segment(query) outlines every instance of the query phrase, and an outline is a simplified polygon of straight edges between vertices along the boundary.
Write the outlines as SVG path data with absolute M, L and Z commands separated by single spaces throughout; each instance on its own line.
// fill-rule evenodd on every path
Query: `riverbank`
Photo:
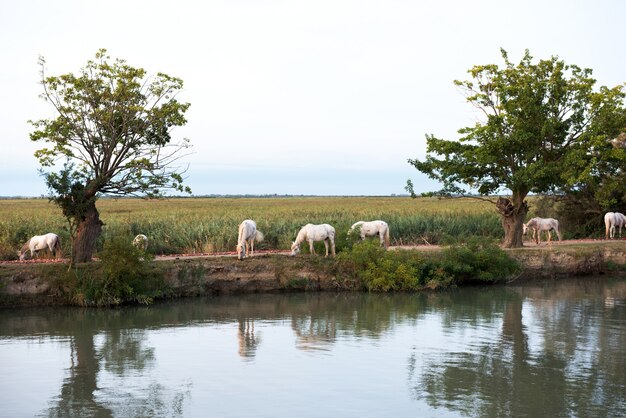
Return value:
M 211 256 L 174 256 L 159 258 L 150 263 L 151 277 L 158 277 L 157 298 L 177 298 L 219 294 L 288 292 L 301 291 L 344 291 L 363 290 L 363 285 L 356 279 L 343 277 L 337 273 L 335 260 L 308 256 L 289 257 L 284 253 L 265 253 L 240 261 L 231 255 Z M 500 281 L 524 281 L 538 279 L 555 279 L 573 276 L 608 274 L 619 274 L 626 271 L 626 241 L 590 241 L 565 242 L 548 247 L 531 245 L 520 249 L 506 250 L 507 254 L 521 265 L 521 272 L 514 277 L 507 277 Z M 0 307 L 86 304 L 84 300 L 76 300 L 71 291 L 71 283 L 67 281 L 68 265 L 61 263 L 1 263 L 0 268 Z M 440 252 L 441 248 L 426 246 L 396 249 L 398 251 L 411 251 L 427 253 Z M 98 267 L 98 262 L 79 267 L 78 274 L 87 277 Z

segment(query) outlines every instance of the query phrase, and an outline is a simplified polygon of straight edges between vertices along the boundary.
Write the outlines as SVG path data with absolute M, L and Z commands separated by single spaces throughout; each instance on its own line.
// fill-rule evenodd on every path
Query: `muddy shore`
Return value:
M 336 278 L 333 274 L 332 260 L 306 255 L 288 257 L 286 252 L 274 252 L 258 253 L 253 257 L 240 261 L 232 254 L 206 255 L 185 255 L 157 257 L 154 262 L 164 275 L 171 297 L 188 297 L 221 294 L 308 291 L 332 291 L 355 290 L 359 288 L 357 281 Z M 531 244 L 521 249 L 507 250 L 510 256 L 518 260 L 523 268 L 521 274 L 512 280 L 516 282 L 540 279 L 558 279 L 576 276 L 610 274 L 617 275 L 626 271 L 626 241 L 603 241 L 587 240 L 562 242 L 551 246 Z M 63 287 L 56 278 L 67 269 L 67 264 L 63 261 L 54 263 L 36 262 L 0 262 L 0 307 L 63 305 L 68 303 Z M 439 251 L 439 247 L 429 246 L 410 247 L 409 251 Z

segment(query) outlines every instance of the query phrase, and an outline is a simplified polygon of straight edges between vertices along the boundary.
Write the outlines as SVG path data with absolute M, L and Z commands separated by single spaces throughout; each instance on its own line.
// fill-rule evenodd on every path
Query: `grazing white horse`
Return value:
M 132 241 L 132 245 L 141 250 L 145 252 L 147 250 L 148 244 L 148 239 L 146 235 L 142 234 L 138 234 Z
M 252 256 L 254 252 L 254 243 L 255 239 L 258 242 L 262 241 L 264 237 L 261 231 L 257 230 L 256 223 L 252 220 L 247 219 L 243 221 L 239 226 L 238 231 L 238 236 L 237 251 L 238 259 L 241 260 L 246 257 L 247 254 L 248 244 L 250 248 L 250 256 Z
M 559 241 L 561 241 L 561 237 L 559 228 L 559 224 L 558 220 L 551 218 L 542 218 L 537 217 L 530 219 L 527 223 L 523 224 L 523 234 L 525 235 L 529 229 L 533 229 L 533 239 L 539 246 L 541 239 L 541 232 L 545 231 L 547 233 L 548 239 L 547 238 L 548 245 L 551 245 L 551 231 L 555 231 L 557 235 Z
M 619 236 L 621 239 L 621 231 L 623 226 L 626 226 L 626 216 L 619 212 L 607 212 L 604 217 L 605 227 L 605 239 L 614 238 L 615 234 L 615 228 L 618 227 L 619 229 Z
M 353 224 L 348 231 L 349 236 L 357 227 L 360 231 L 360 236 L 363 241 L 367 237 L 374 236 L 378 235 L 380 240 L 380 244 L 388 249 L 390 240 L 389 233 L 389 228 L 387 223 L 381 220 L 377 220 L 373 221 L 359 221 Z
M 61 244 L 58 235 L 51 233 L 47 233 L 46 235 L 34 236 L 24 244 L 18 254 L 20 260 L 24 260 L 26 256 L 26 252 L 29 251 L 32 259 L 34 254 L 44 249 L 48 249 L 56 258 L 60 258 L 62 254 Z
M 305 241 L 309 241 L 310 253 L 315 254 L 313 243 L 316 241 L 324 241 L 326 252 L 325 257 L 328 257 L 329 247 L 328 242 L 330 241 L 332 256 L 335 257 L 335 230 L 330 224 L 322 224 L 316 225 L 312 224 L 308 224 L 303 227 L 299 231 L 296 238 L 291 247 L 291 256 L 294 256 L 300 252 L 300 244 Z

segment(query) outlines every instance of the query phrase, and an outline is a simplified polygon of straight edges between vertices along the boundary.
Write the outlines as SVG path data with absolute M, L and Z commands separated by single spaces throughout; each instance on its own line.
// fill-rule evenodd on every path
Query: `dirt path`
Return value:
M 225 257 L 236 257 L 236 251 L 228 252 L 201 253 L 185 254 L 179 254 L 161 255 L 155 256 L 155 260 L 165 260 L 188 259 Z M 586 246 L 597 245 L 604 243 L 614 245 L 617 243 L 626 243 L 626 238 L 607 241 L 598 239 L 582 239 L 558 241 L 552 243 L 552 248 L 567 247 L 578 245 Z M 68 263 L 70 259 L 65 258 L 61 259 L 39 259 L 19 261 L 20 260 L 4 261 L 0 261 L 0 265 L 13 264 L 37 264 L 60 263 Z M 399 246 L 391 246 L 389 250 L 407 250 L 430 251 L 438 251 L 444 247 L 437 245 L 401 245 Z M 531 241 L 525 241 L 522 250 L 550 249 L 545 240 L 538 245 Z M 273 254 L 289 256 L 290 250 L 258 250 L 253 257 Z

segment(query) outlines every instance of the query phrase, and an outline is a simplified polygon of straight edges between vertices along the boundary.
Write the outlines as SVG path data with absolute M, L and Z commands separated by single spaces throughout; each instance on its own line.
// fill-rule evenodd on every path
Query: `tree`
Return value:
M 90 261 L 102 226 L 96 204 L 99 195 L 162 197 L 166 189 L 189 192 L 189 188 L 183 185 L 184 170 L 176 165 L 189 145 L 188 140 L 172 143 L 171 131 L 174 127 L 183 125 L 187 122 L 184 115 L 190 104 L 180 102 L 175 98 L 184 85 L 182 80 L 160 73 L 147 79 L 145 69 L 131 67 L 122 59 L 111 60 L 103 48 L 76 75 L 70 73 L 58 76 L 45 76 L 45 59 L 40 58 L 41 82 L 44 91 L 41 97 L 55 108 L 56 118 L 29 121 L 35 129 L 30 135 L 31 140 L 46 143 L 48 147 L 37 150 L 35 154 L 43 168 L 42 173 L 51 193 L 50 199 L 58 205 L 69 222 L 72 239 L 72 261 L 77 262 Z
M 505 64 L 502 69 L 495 64 L 476 66 L 469 70 L 473 80 L 455 82 L 471 104 L 481 111 L 485 120 L 457 131 L 463 136 L 457 141 L 440 139 L 427 134 L 427 155 L 424 161 L 409 159 L 409 163 L 430 177 L 442 183 L 443 189 L 437 193 L 444 196 L 465 195 L 473 192 L 483 196 L 498 194 L 506 189 L 510 190 L 510 197 L 492 200 L 501 216 L 505 235 L 503 246 L 509 248 L 522 246 L 522 227 L 528 208 L 524 198 L 530 193 L 558 192 L 581 183 L 593 168 L 593 163 L 602 159 L 606 144 L 624 129 L 622 85 L 612 88 L 603 87 L 594 92 L 595 81 L 591 76 L 592 70 L 566 64 L 555 56 L 534 64 L 528 49 L 517 66 L 509 60 L 506 51 L 500 50 Z M 412 193 L 412 187 L 409 183 L 406 188 Z
M 611 141 L 600 141 L 596 145 L 593 153 L 589 152 L 580 156 L 579 165 L 590 167 L 584 170 L 578 181 L 564 189 L 564 194 L 551 199 L 557 216 L 568 224 L 568 229 L 572 231 L 579 236 L 588 236 L 592 234 L 604 234 L 604 214 L 608 211 L 618 211 L 623 212 L 626 205 L 626 134 L 622 133 Z M 626 112 L 623 116 L 622 126 L 626 126 Z

